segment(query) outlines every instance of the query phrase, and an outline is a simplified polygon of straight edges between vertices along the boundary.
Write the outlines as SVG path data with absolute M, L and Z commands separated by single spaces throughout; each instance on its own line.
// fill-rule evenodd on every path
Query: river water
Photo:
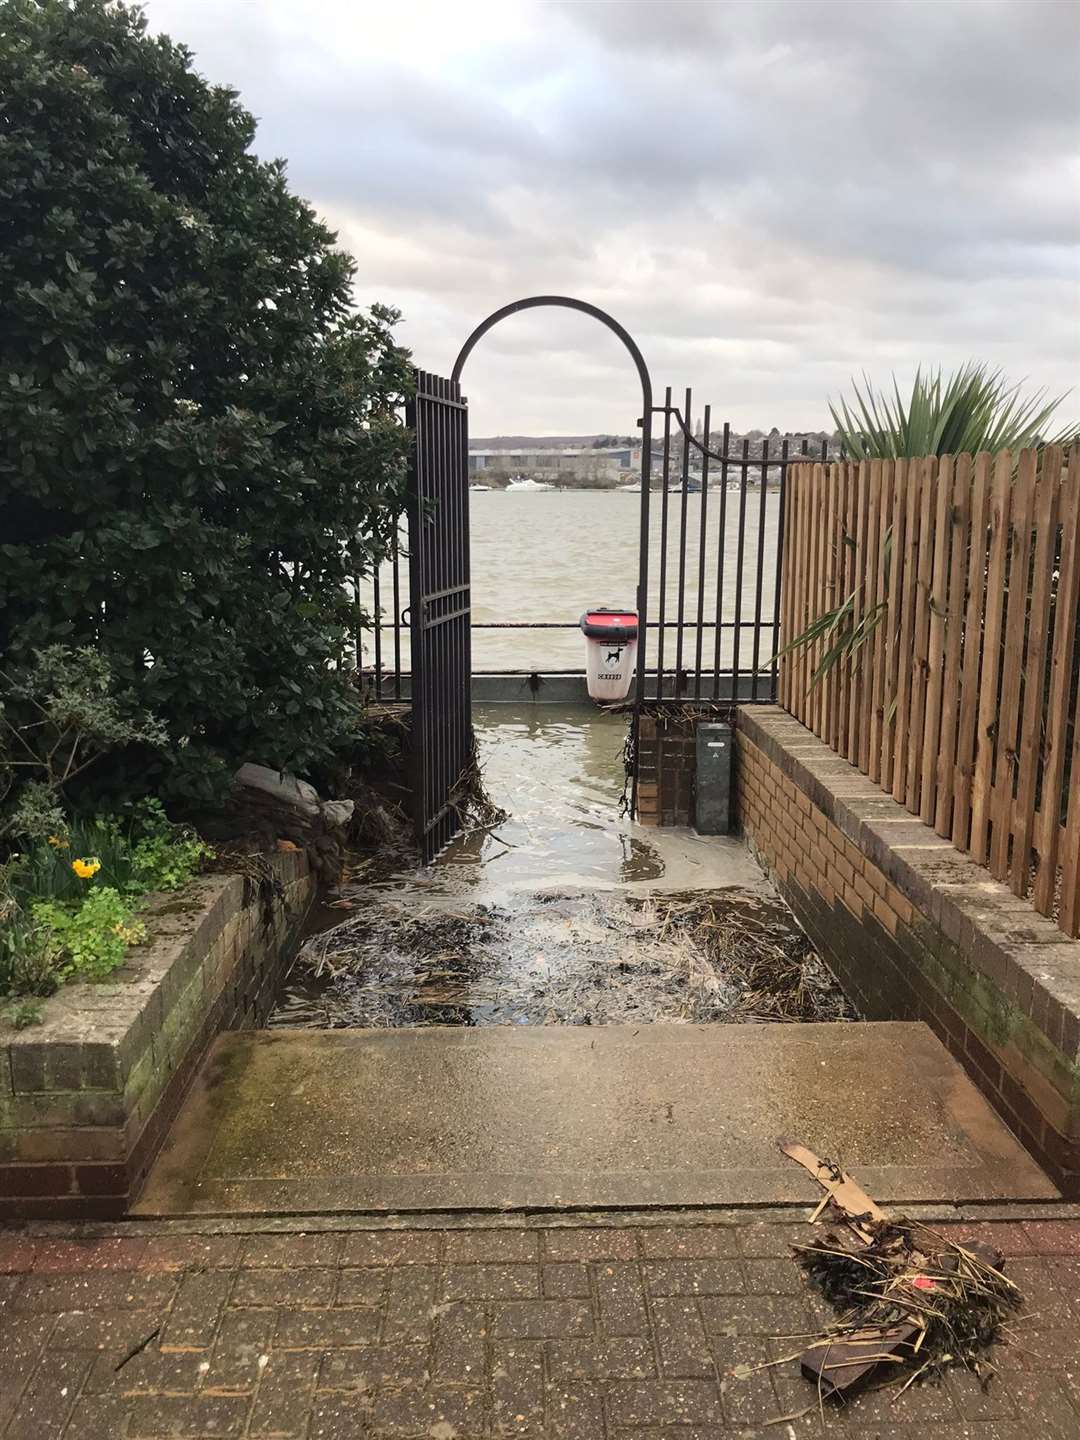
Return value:
M 640 494 L 617 491 L 471 491 L 470 495 L 473 626 L 494 622 L 563 622 L 567 630 L 518 631 L 473 629 L 474 671 L 584 669 L 584 642 L 575 624 L 588 606 L 633 607 L 638 577 Z M 779 491 L 756 488 L 747 490 L 742 579 L 743 619 L 753 619 L 760 548 L 764 619 L 773 617 Z M 692 660 L 696 645 L 700 563 L 701 495 L 687 496 L 684 572 L 685 657 Z M 737 485 L 726 489 L 721 619 L 733 620 L 737 590 L 740 497 Z M 709 489 L 702 606 L 706 622 L 715 620 L 719 558 L 720 489 Z M 666 619 L 676 620 L 682 525 L 681 495 L 669 493 L 666 556 Z M 659 617 L 662 493 L 651 495 L 650 596 L 651 620 Z M 389 625 L 392 572 L 383 568 L 381 602 Z M 703 659 L 711 670 L 716 631 L 707 627 L 703 631 Z M 721 668 L 731 664 L 732 631 L 722 631 Z M 752 633 L 745 630 L 740 665 L 748 669 L 752 656 Z M 670 669 L 675 656 L 676 631 L 667 630 L 665 666 Z M 361 655 L 366 666 L 374 664 L 373 635 L 366 634 Z M 401 606 L 408 605 L 407 561 L 402 557 Z M 762 635 L 759 662 L 771 657 L 771 631 Z M 384 631 L 383 664 L 392 665 L 392 638 Z M 408 670 L 408 634 L 402 632 L 403 666 Z M 372 589 L 364 587 L 361 598 L 372 608 Z M 655 656 L 656 637 L 652 631 L 650 645 Z

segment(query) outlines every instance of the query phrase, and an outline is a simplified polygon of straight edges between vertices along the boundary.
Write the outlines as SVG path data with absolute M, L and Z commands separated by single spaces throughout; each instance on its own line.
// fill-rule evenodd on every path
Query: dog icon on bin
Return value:
M 638 616 L 635 610 L 601 607 L 589 608 L 580 618 L 580 627 L 586 639 L 588 693 L 594 701 L 609 703 L 624 700 L 629 692 L 635 671 L 638 634 Z

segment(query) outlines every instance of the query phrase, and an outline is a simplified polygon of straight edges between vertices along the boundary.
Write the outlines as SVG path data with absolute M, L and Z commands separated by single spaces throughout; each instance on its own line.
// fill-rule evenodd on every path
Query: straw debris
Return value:
M 630 1024 L 661 1020 L 675 1023 L 831 1020 L 851 1018 L 852 1010 L 820 960 L 779 903 L 732 898 L 723 892 L 643 898 L 616 891 L 512 897 L 502 905 L 427 903 L 385 895 L 365 901 L 363 912 L 306 943 L 289 980 L 289 997 L 278 1016 L 282 1023 L 379 1026 L 438 1024 Z

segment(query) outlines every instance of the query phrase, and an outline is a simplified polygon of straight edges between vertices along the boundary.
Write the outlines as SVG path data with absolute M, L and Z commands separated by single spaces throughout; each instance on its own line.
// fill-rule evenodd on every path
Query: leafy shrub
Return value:
M 62 791 L 111 750 L 136 743 L 160 748 L 167 742 L 164 728 L 154 717 L 141 713 L 130 695 L 116 695 L 108 659 L 90 647 L 71 648 L 57 644 L 36 652 L 24 671 L 0 671 L 0 793 L 13 788 L 15 796 L 4 827 L 10 835 L 38 840 L 63 828 Z M 16 776 L 28 777 L 16 788 Z
M 349 582 L 369 572 L 389 543 L 401 505 L 407 438 L 397 411 L 410 379 L 406 353 L 393 341 L 396 311 L 353 312 L 353 262 L 336 248 L 336 237 L 288 187 L 283 162 L 263 163 L 250 153 L 256 125 L 230 90 L 210 85 L 191 70 L 191 54 L 165 37 L 150 37 L 140 11 L 104 0 L 6 0 L 0 34 L 2 240 L 0 252 L 0 652 L 10 668 L 55 645 L 96 650 L 107 660 L 117 691 L 164 725 L 167 747 L 133 736 L 94 769 L 94 787 L 120 798 L 149 791 L 210 798 L 238 760 L 252 759 L 309 773 L 349 743 L 363 720 L 341 659 L 359 615 Z
M 171 825 L 159 800 L 148 798 L 138 807 L 136 825 L 143 832 L 131 852 L 132 881 L 141 890 L 172 891 L 182 888 L 197 873 L 204 861 L 213 857 L 213 850 L 190 829 Z

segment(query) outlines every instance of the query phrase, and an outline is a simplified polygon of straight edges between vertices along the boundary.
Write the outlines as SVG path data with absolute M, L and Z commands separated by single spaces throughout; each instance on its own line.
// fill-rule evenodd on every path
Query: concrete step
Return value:
M 881 1203 L 1056 1199 L 1056 1189 L 1015 1140 L 932 1032 L 920 1022 L 793 1025 L 444 1028 L 226 1033 L 213 1046 L 135 1209 L 144 1216 L 305 1214 L 398 1211 L 664 1207 L 799 1203 L 819 1198 L 815 1182 L 776 1150 L 777 1137 L 792 1137 L 843 1163 Z

